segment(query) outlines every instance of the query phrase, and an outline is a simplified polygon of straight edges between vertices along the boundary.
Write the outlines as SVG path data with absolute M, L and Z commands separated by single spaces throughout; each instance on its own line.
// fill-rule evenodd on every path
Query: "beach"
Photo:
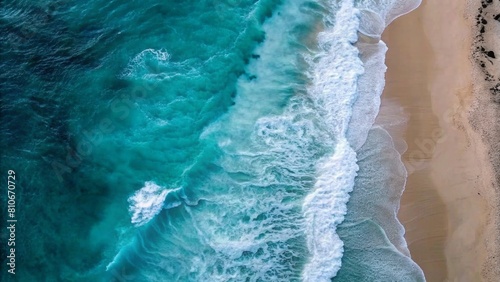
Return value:
M 477 115 L 477 101 L 482 94 L 473 74 L 476 69 L 471 58 L 471 49 L 474 31 L 470 15 L 474 8 L 463 1 L 444 0 L 440 1 L 424 1 L 418 9 L 396 20 L 384 31 L 383 40 L 388 44 L 386 84 L 381 103 L 398 103 L 409 117 L 403 137 L 409 147 L 402 157 L 409 174 L 398 217 L 407 230 L 405 236 L 413 259 L 421 266 L 428 281 L 494 281 L 497 247 L 496 215 L 498 211 L 496 196 L 495 173 L 488 154 L 490 147 L 476 124 L 483 124 Z

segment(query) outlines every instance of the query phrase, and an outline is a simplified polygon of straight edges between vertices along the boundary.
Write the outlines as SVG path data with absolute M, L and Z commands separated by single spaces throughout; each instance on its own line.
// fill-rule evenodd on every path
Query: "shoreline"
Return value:
M 408 148 L 402 157 L 409 174 L 406 187 L 402 197 L 398 216 L 406 230 L 405 237 L 413 259 L 424 271 L 427 281 L 491 281 L 486 270 L 488 265 L 493 266 L 492 259 L 496 251 L 495 222 L 491 220 L 493 212 L 497 213 L 494 197 L 494 174 L 488 156 L 488 149 L 470 123 L 470 112 L 475 102 L 472 77 L 473 65 L 470 60 L 472 41 L 471 21 L 465 18 L 468 8 L 465 1 L 444 0 L 431 2 L 424 1 L 415 11 L 397 19 L 387 27 L 382 37 L 388 46 L 386 84 L 382 98 L 382 105 L 389 103 L 398 103 L 409 117 L 406 130 L 401 137 L 406 141 Z

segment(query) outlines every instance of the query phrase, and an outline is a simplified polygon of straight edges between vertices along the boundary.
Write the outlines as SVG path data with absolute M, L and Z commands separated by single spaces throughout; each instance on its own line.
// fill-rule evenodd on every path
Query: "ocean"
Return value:
M 426 281 L 420 267 L 412 261 L 404 237 L 404 229 L 396 217 L 407 175 L 397 141 L 389 133 L 403 114 L 378 116 L 384 82 L 386 46 L 379 37 L 390 21 L 416 8 L 421 0 L 301 0 L 143 1 L 7 0 L 0 7 L 1 172 L 16 171 L 16 275 L 2 270 L 1 281 L 388 281 Z M 2 247 L 2 265 L 9 263 L 7 248 Z M 2 232 L 1 243 L 6 246 L 9 234 Z M 1 192 L 2 208 L 7 201 L 7 193 Z M 8 219 L 7 209 L 1 208 L 4 222 Z

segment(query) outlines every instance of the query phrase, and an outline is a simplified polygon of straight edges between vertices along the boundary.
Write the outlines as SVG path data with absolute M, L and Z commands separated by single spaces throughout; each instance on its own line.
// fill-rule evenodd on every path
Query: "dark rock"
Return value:
M 494 19 L 498 21 L 500 21 L 500 14 L 499 14 L 495 16 Z
M 493 87 L 489 89 L 491 90 L 493 95 L 498 95 L 496 94 L 500 93 L 500 83 L 497 84 Z
M 492 51 L 488 51 L 486 54 L 490 57 L 492 58 L 496 58 L 495 55 L 496 54 Z
M 499 101 L 500 103 L 500 95 L 497 94 L 500 94 L 500 83 L 497 83 L 494 87 L 490 88 L 491 93 L 493 96 L 493 101 L 498 103 Z

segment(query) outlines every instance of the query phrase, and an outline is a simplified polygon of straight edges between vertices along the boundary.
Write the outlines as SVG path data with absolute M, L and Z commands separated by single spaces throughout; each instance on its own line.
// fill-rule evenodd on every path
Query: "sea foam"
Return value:
M 328 281 L 337 274 L 341 264 L 343 245 L 336 232 L 336 228 L 344 219 L 349 193 L 353 190 L 357 167 L 356 152 L 363 146 L 378 114 L 380 106 L 380 97 L 384 87 L 385 59 L 386 45 L 379 39 L 385 27 L 397 17 L 411 11 L 419 5 L 421 1 L 388 1 L 342 1 L 338 10 L 334 15 L 333 26 L 326 25 L 326 29 L 317 36 L 322 52 L 312 60 L 310 60 L 313 85 L 309 91 L 329 125 L 331 134 L 337 141 L 334 156 L 320 161 L 317 170 L 317 178 L 314 191 L 307 196 L 303 206 L 306 219 L 308 246 L 311 257 L 303 272 L 303 281 Z M 394 244 L 404 255 L 409 255 L 402 234 L 402 225 L 395 219 L 384 226 Z M 366 42 L 358 41 L 357 31 L 373 39 Z M 338 2 L 331 2 L 332 8 L 337 8 Z M 398 205 L 394 208 L 397 212 Z
M 131 214 L 131 222 L 136 226 L 140 226 L 145 224 L 155 217 L 163 208 L 165 199 L 170 192 L 176 191 L 179 189 L 166 189 L 161 187 L 153 182 L 146 182 L 144 186 L 139 190 L 134 193 L 128 200 L 129 204 L 129 211 Z
M 345 244 L 347 258 L 335 281 L 370 281 L 374 277 L 389 281 L 424 281 L 423 274 L 420 268 L 411 260 L 407 245 L 404 239 L 404 228 L 397 219 L 400 198 L 405 184 L 406 172 L 401 162 L 400 154 L 405 150 L 405 144 L 399 140 L 393 140 L 386 130 L 393 132 L 406 119 L 399 111 L 397 105 L 390 105 L 390 119 L 378 117 L 380 106 L 380 97 L 384 88 L 385 58 L 387 47 L 380 39 L 384 28 L 396 18 L 413 10 L 420 4 L 420 0 L 404 1 L 388 1 L 360 1 L 356 5 L 360 12 L 360 21 L 359 32 L 364 36 L 356 43 L 365 71 L 358 79 L 358 97 L 353 106 L 352 116 L 347 135 L 350 145 L 356 150 L 360 169 L 349 206 L 349 213 L 346 217 L 347 222 L 339 226 L 339 233 Z M 377 117 L 378 123 L 374 126 Z
M 357 169 L 355 153 L 348 143 L 346 134 L 351 116 L 351 108 L 356 98 L 357 92 L 357 79 L 363 72 L 362 63 L 358 57 L 358 50 L 353 44 L 357 40 L 358 14 L 353 1 L 343 1 L 333 20 L 327 18 L 327 28 L 317 36 L 321 52 L 309 60 L 311 67 L 310 73 L 312 84 L 308 91 L 322 115 L 328 131 L 337 143 L 334 150 L 334 154 L 323 159 L 317 164 L 316 181 L 313 191 L 306 197 L 303 206 L 306 227 L 307 245 L 311 256 L 303 271 L 303 281 L 328 281 L 335 276 L 340 267 L 343 249 L 343 244 L 336 232 L 336 228 L 343 220 L 346 211 L 346 205 L 353 187 Z

